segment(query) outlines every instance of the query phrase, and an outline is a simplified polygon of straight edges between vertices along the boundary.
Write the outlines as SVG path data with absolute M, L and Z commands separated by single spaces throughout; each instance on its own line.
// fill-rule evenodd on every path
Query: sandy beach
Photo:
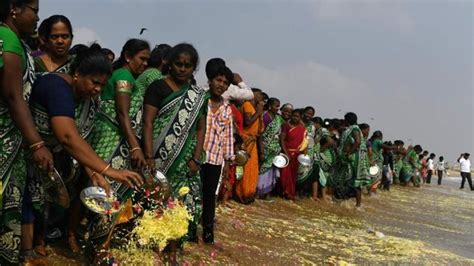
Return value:
M 381 192 L 371 197 L 364 197 L 363 209 L 359 211 L 354 210 L 355 201 L 351 200 L 338 203 L 315 202 L 309 199 L 304 199 L 293 202 L 276 198 L 271 201 L 258 201 L 251 205 L 245 206 L 232 202 L 229 207 L 218 209 L 216 233 L 217 247 L 186 243 L 177 260 L 183 265 L 231 264 L 248 265 L 300 265 L 323 264 L 335 265 L 358 264 L 409 264 L 474 265 L 474 233 L 472 229 L 474 222 L 474 192 L 459 189 L 460 177 L 447 177 L 442 185 L 425 185 L 421 188 L 393 186 L 390 192 Z M 83 265 L 84 257 L 72 256 L 56 243 L 49 250 L 51 254 L 45 262 L 49 265 Z M 122 261 L 122 265 L 155 265 L 156 261 L 152 254 L 145 252 L 141 254 L 133 254 Z

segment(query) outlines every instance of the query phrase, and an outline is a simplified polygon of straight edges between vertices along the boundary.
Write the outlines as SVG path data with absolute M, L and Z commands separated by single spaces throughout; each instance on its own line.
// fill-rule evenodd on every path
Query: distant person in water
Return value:
M 457 161 L 460 163 L 460 169 L 461 173 L 462 181 L 460 189 L 463 189 L 466 179 L 468 181 L 471 191 L 474 190 L 472 183 L 471 174 L 471 163 L 469 159 L 470 154 L 468 153 L 463 153 L 465 154 L 461 154 Z

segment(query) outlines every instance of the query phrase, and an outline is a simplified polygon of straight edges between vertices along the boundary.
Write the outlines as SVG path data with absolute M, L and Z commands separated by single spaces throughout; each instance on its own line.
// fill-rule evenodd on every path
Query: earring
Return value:
M 15 19 L 16 19 L 16 12 L 14 11 L 12 11 L 12 18 Z

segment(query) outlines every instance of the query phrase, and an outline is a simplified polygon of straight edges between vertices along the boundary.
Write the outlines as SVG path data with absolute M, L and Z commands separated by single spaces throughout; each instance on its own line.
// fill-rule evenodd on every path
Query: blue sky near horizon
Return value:
M 40 0 L 40 17 L 45 18 L 54 14 L 63 14 L 71 19 L 75 33 L 75 41 L 85 43 L 96 40 L 102 45 L 111 48 L 118 53 L 126 38 L 137 37 L 147 39 L 151 44 L 189 42 L 197 48 L 201 57 L 201 67 L 197 74 L 199 83 L 206 82 L 202 70 L 209 57 L 224 57 L 233 71 L 241 73 L 248 84 L 260 88 L 286 102 L 291 102 L 298 106 L 314 105 L 321 117 L 340 117 L 347 111 L 355 111 L 360 117 L 359 122 L 368 122 L 373 130 L 383 130 L 386 139 L 399 138 L 421 144 L 431 151 L 452 161 L 463 151 L 474 153 L 473 36 L 473 23 L 474 5 L 473 1 L 383 0 L 282 1 L 200 1 L 104 0 L 98 1 Z M 149 29 L 144 35 L 138 36 L 141 26 Z

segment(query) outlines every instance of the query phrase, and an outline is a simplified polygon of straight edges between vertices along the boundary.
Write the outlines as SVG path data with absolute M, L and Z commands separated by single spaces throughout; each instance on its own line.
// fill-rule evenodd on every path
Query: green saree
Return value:
M 0 191 L 0 265 L 7 264 L 17 264 L 19 258 L 21 231 L 22 200 L 26 185 L 26 164 L 22 147 L 22 136 L 20 131 L 15 126 L 6 103 L 0 100 L 0 148 L 0 177 L 1 175 Z M 23 97 L 28 101 L 31 91 L 31 86 L 34 81 L 34 67 L 33 60 L 29 53 L 29 48 L 8 28 L 4 26 L 0 26 L 0 69 L 4 68 L 3 53 L 7 52 L 17 54 L 21 59 L 23 73 Z
M 338 198 L 349 198 L 354 188 L 361 188 L 370 184 L 371 180 L 369 176 L 368 169 L 369 167 L 366 141 L 363 137 L 360 129 L 357 125 L 353 125 L 345 130 L 341 137 L 341 142 L 338 148 L 337 155 L 336 168 L 333 185 L 335 192 L 335 196 Z M 348 156 L 345 151 L 347 147 L 355 142 L 353 135 L 354 132 L 360 135 L 361 143 L 358 149 Z
M 209 97 L 208 93 L 200 87 L 192 85 L 188 85 L 171 94 L 161 101 L 160 105 L 161 107 L 154 124 L 153 137 L 153 150 L 155 161 L 156 169 L 165 174 L 172 188 L 173 196 L 178 199 L 179 191 L 182 187 L 190 187 L 190 192 L 184 197 L 183 202 L 186 206 L 193 219 L 190 226 L 189 236 L 192 237 L 200 220 L 202 211 L 201 200 L 201 183 L 199 175 L 190 176 L 187 162 L 192 159 L 197 142 L 196 132 L 199 119 L 207 110 L 207 101 Z
M 329 148 L 321 152 L 321 148 L 320 141 L 329 137 L 330 137 L 330 132 L 325 128 L 321 127 L 316 131 L 315 144 L 314 151 L 315 157 L 314 164 L 319 168 L 314 168 L 319 170 L 319 182 L 322 187 L 326 187 L 332 182 L 332 178 L 333 166 L 335 159 L 335 153 L 333 149 Z
M 279 140 L 281 128 L 285 121 L 281 116 L 277 114 L 273 119 L 267 126 L 261 136 L 262 144 L 264 148 L 263 153 L 264 151 L 263 161 L 260 165 L 259 173 L 259 177 L 257 187 L 257 195 L 264 195 L 272 191 L 276 184 L 277 178 L 277 173 L 278 169 L 273 166 L 273 159 L 281 152 L 281 148 Z

